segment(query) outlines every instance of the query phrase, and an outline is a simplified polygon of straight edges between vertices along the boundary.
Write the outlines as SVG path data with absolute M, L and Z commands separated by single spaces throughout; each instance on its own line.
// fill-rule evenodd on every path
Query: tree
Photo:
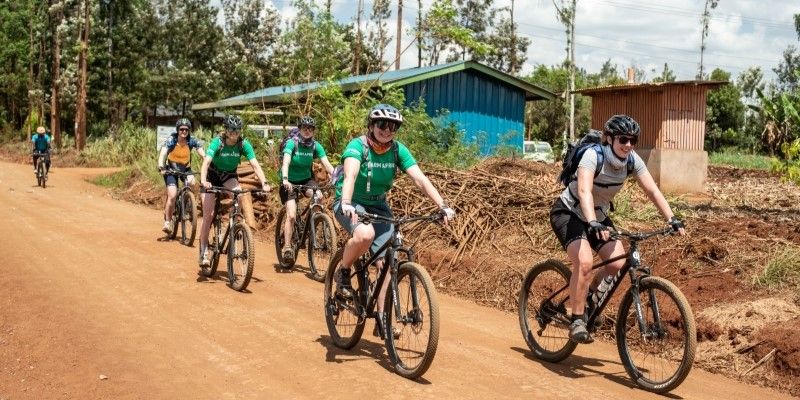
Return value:
M 78 96 L 76 112 L 76 129 L 75 133 L 77 150 L 81 151 L 85 147 L 86 141 L 87 128 L 86 105 L 88 93 L 88 56 L 89 38 L 91 27 L 90 19 L 92 6 L 90 0 L 83 0 L 81 10 L 83 17 L 80 32 L 79 45 L 80 47 L 78 61 L 79 74 L 78 89 Z
M 623 79 L 618 69 L 617 65 L 611 63 L 611 59 L 607 59 L 601 67 L 600 72 L 594 74 L 590 74 L 587 78 L 587 82 L 590 87 L 623 84 L 625 83 L 625 79 Z
M 465 28 L 469 29 L 472 35 L 476 40 L 485 42 L 489 36 L 489 32 L 494 22 L 496 13 L 492 6 L 494 0 L 456 0 L 456 7 L 458 23 Z M 476 54 L 475 49 L 467 47 L 464 43 L 457 43 L 453 42 L 451 49 L 451 53 L 448 57 L 447 61 L 466 60 L 473 59 L 477 61 L 481 61 L 485 55 L 483 54 Z
M 652 82 L 674 82 L 676 79 L 674 72 L 669 68 L 668 63 L 664 63 L 664 67 L 660 75 L 653 78 Z M 653 68 L 652 72 L 655 73 L 655 71 Z
M 224 96 L 238 94 L 251 91 L 276 84 L 278 72 L 276 63 L 273 59 L 273 50 L 280 37 L 280 16 L 277 10 L 272 6 L 266 6 L 265 0 L 223 0 L 222 5 L 225 18 L 225 47 L 221 52 L 222 64 L 232 66 L 228 71 L 226 80 L 227 84 L 222 88 Z
M 423 51 L 427 52 L 427 65 L 437 65 L 449 46 L 458 46 L 479 55 L 484 55 L 490 51 L 490 46 L 476 39 L 473 31 L 469 28 L 458 25 L 458 13 L 451 0 L 435 0 L 428 13 L 424 18 L 421 27 L 421 32 L 418 33 Z
M 373 56 L 371 62 L 364 68 L 367 73 L 385 68 L 387 64 L 383 61 L 385 53 L 387 47 L 392 38 L 389 34 L 388 25 L 388 20 L 391 15 L 390 0 L 374 0 L 373 7 L 370 19 L 371 23 L 368 29 L 366 37 L 366 43 L 368 43 L 368 50 Z M 400 54 L 395 55 L 399 58 Z
M 800 89 L 800 53 L 795 45 L 789 45 L 787 49 L 783 52 L 783 58 L 780 64 L 775 68 L 773 70 L 777 76 L 777 80 L 776 82 L 778 91 L 794 92 Z
M 744 124 L 745 106 L 741 101 L 742 93 L 736 85 L 728 84 L 709 92 L 707 97 L 706 128 L 706 148 L 714 152 L 724 146 L 734 146 L 742 148 L 752 148 L 756 141 L 753 137 L 748 138 L 741 132 Z M 710 75 L 710 80 L 725 81 L 730 81 L 731 74 L 717 68 Z
M 12 129 L 19 129 L 22 125 L 25 113 L 33 108 L 28 95 L 31 89 L 33 70 L 32 62 L 35 55 L 35 49 L 33 44 L 34 30 L 34 1 L 28 0 L 23 2 L 3 2 L 0 6 L 0 43 L 4 43 L 0 48 L 0 97 L 3 101 L 0 105 L 0 120 L 10 122 Z
M 491 51 L 486 55 L 485 59 L 490 66 L 510 74 L 517 74 L 527 59 L 527 50 L 531 43 L 530 38 L 519 37 L 517 31 L 517 25 L 514 21 L 513 16 L 513 0 L 512 7 L 500 9 L 502 15 L 506 15 L 503 11 L 508 11 L 508 17 L 501 17 L 497 23 L 495 31 L 486 38 L 487 42 L 491 47 Z

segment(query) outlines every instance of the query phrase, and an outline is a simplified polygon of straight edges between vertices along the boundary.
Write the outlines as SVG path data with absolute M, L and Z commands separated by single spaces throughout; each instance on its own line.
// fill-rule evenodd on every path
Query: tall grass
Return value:
M 762 272 L 754 276 L 753 281 L 754 285 L 769 287 L 779 287 L 787 285 L 795 285 L 800 289 L 800 248 L 793 246 L 787 246 L 787 247 L 773 251 Z
M 722 151 L 709 154 L 709 164 L 716 166 L 730 166 L 738 168 L 749 169 L 770 170 L 773 160 L 771 157 L 756 154 L 752 154 L 734 149 L 723 149 Z

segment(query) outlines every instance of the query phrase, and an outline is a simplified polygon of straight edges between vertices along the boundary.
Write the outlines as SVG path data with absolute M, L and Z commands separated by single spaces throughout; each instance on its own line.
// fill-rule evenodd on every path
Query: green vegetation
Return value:
M 800 289 L 800 248 L 793 246 L 789 246 L 775 250 L 765 266 L 764 270 L 753 278 L 754 285 L 769 287 L 776 287 L 788 285 L 796 285 Z
M 769 170 L 772 168 L 773 158 L 761 155 L 746 152 L 733 148 L 726 148 L 721 151 L 715 152 L 709 154 L 709 165 L 720 166 L 730 166 L 738 168 L 750 169 Z

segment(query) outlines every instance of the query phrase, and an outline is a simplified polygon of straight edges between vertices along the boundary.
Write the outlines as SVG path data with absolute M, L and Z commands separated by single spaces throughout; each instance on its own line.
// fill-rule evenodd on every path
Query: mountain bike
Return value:
M 213 276 L 217 270 L 220 254 L 227 254 L 228 286 L 235 290 L 240 291 L 244 290 L 250 282 L 255 262 L 255 252 L 251 230 L 244 220 L 239 201 L 239 196 L 245 193 L 262 194 L 267 193 L 260 189 L 236 190 L 214 186 L 214 187 L 202 189 L 201 192 L 217 194 L 215 201 L 215 215 L 212 226 L 213 233 L 207 249 L 212 252 L 209 266 L 201 266 L 201 275 L 208 277 Z M 222 217 L 220 212 L 221 200 L 221 194 L 227 192 L 233 195 L 227 227 L 223 236 L 222 233 Z
M 293 227 L 291 247 L 297 259 L 298 250 L 305 247 L 308 251 L 308 266 L 310 270 L 309 277 L 320 282 L 324 282 L 327 263 L 335 253 L 338 244 L 336 232 L 332 219 L 324 212 L 324 208 L 321 202 L 321 188 L 315 186 L 299 185 L 294 185 L 293 190 L 299 193 L 309 190 L 313 191 L 312 199 L 307 207 L 301 209 L 298 196 L 296 201 L 297 209 Z M 291 269 L 294 265 L 294 260 L 290 263 L 282 259 L 282 250 L 285 244 L 284 223 L 286 216 L 286 209 L 284 205 L 278 214 L 275 232 L 275 243 L 279 266 L 284 269 Z
M 49 161 L 50 155 L 46 152 L 34 152 L 32 156 L 38 156 L 36 164 L 36 169 L 37 185 L 43 188 L 46 188 L 47 177 L 48 173 L 46 166 Z
M 593 271 L 615 261 L 625 259 L 625 265 L 613 278 L 612 286 L 595 305 L 588 303 L 587 326 L 590 332 L 596 331 L 598 319 L 621 283 L 623 275 L 629 274 L 631 286 L 625 293 L 620 304 L 615 324 L 615 331 L 618 353 L 627 373 L 636 384 L 646 390 L 658 393 L 668 392 L 681 384 L 692 368 L 696 347 L 696 326 L 692 311 L 686 298 L 674 284 L 661 277 L 653 276 L 650 268 L 642 264 L 638 243 L 651 237 L 675 233 L 671 227 L 660 230 L 644 232 L 611 231 L 612 240 L 620 239 L 629 242 L 629 250 L 624 254 L 593 265 Z M 569 339 L 570 318 L 567 312 L 569 302 L 568 291 L 571 271 L 563 262 L 550 259 L 537 264 L 527 272 L 519 296 L 519 321 L 523 336 L 536 357 L 549 362 L 559 362 L 568 357 L 578 345 Z
M 180 227 L 181 238 L 180 242 L 187 246 L 191 246 L 196 236 L 197 218 L 196 198 L 190 187 L 186 185 L 186 177 L 192 175 L 197 175 L 197 173 L 175 171 L 177 170 L 168 169 L 165 174 L 176 176 L 183 184 L 176 197 L 173 213 L 171 217 L 172 225 L 172 232 L 166 235 L 170 240 L 174 240 L 177 236 Z
M 358 343 L 364 331 L 366 318 L 377 318 L 376 305 L 381 283 L 386 279 L 387 271 L 391 271 L 390 280 L 385 299 L 386 324 L 383 328 L 387 352 L 397 374 L 409 379 L 415 379 L 423 375 L 431 365 L 437 349 L 439 333 L 439 306 L 433 281 L 424 267 L 416 263 L 413 249 L 403 247 L 402 225 L 418 221 L 431 222 L 443 219 L 440 213 L 426 216 L 394 218 L 365 213 L 357 213 L 363 223 L 380 222 L 390 223 L 395 226 L 391 239 L 374 254 L 367 252 L 356 260 L 350 277 L 355 296 L 345 297 L 337 293 L 335 279 L 339 271 L 344 248 L 339 249 L 330 262 L 325 278 L 324 302 L 326 323 L 334 345 L 343 349 L 351 349 Z M 373 264 L 385 250 L 384 267 L 379 272 Z

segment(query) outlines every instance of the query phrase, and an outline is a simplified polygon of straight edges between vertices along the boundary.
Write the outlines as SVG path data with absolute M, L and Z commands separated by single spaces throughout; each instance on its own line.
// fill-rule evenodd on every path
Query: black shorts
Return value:
M 163 177 L 166 186 L 177 186 L 178 179 L 182 182 L 185 187 L 186 183 L 186 176 L 177 176 L 169 174 L 165 174 Z M 168 167 L 173 170 L 180 172 L 191 173 L 191 167 L 180 164 L 174 163 L 168 163 Z
M 290 194 L 283 185 L 280 185 L 279 193 L 282 205 L 284 204 L 289 200 L 296 200 L 298 195 L 298 190 L 293 190 Z M 298 181 L 294 182 L 290 181 L 293 185 L 304 185 L 308 186 L 319 187 L 318 183 L 312 178 L 306 179 L 308 180 Z
M 613 241 L 603 241 L 599 239 L 594 235 L 589 235 L 589 224 L 580 219 L 577 215 L 567 208 L 559 196 L 554 203 L 550 213 L 550 223 L 553 230 L 562 246 L 565 250 L 571 242 L 582 239 L 587 240 L 594 251 L 597 251 L 606 244 Z M 613 221 L 607 217 L 600 223 L 614 229 Z
M 207 173 L 207 181 L 213 186 L 219 187 L 223 187 L 225 182 L 231 179 L 235 179 L 238 184 L 238 176 L 236 171 L 228 172 L 219 171 L 209 166 Z

